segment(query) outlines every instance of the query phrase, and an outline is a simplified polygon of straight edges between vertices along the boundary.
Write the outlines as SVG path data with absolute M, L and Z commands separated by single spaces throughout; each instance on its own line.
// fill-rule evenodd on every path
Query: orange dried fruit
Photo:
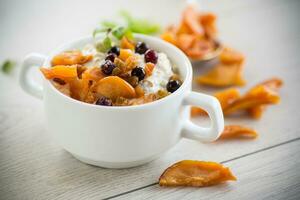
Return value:
M 238 138 L 253 139 L 257 137 L 258 136 L 256 131 L 250 128 L 238 125 L 229 125 L 225 126 L 223 131 L 219 139 L 231 139 Z
M 240 96 L 240 92 L 235 88 L 230 88 L 223 91 L 215 93 L 214 95 L 219 101 L 221 105 L 222 110 L 226 109 L 231 103 L 237 100 Z M 207 113 L 203 110 L 200 108 L 196 107 L 192 107 L 191 112 L 191 116 L 194 117 L 200 115 L 206 115 Z
M 40 69 L 43 74 L 47 80 L 48 79 L 58 78 L 66 82 L 71 80 L 77 78 L 77 65 L 65 66 L 67 65 L 58 65 L 50 68 L 46 68 L 42 67 Z
M 128 57 L 129 57 L 134 55 L 133 51 L 132 51 L 129 49 L 120 49 L 120 53 L 119 57 L 122 61 L 126 61 Z
M 199 16 L 198 12 L 196 10 L 193 6 L 188 6 L 183 12 L 183 21 L 187 26 L 194 34 L 201 35 L 204 33 L 203 29 L 201 25 L 198 20 Z
M 219 163 L 211 162 L 200 161 L 190 160 L 184 160 L 174 164 L 166 169 L 160 177 L 159 180 L 159 186 L 183 186 L 202 187 L 214 185 L 226 182 L 227 181 L 235 181 L 236 177 L 232 173 L 229 168 L 225 167 Z
M 267 80 L 257 85 L 263 85 L 272 90 L 276 93 L 283 84 L 283 81 L 281 79 L 277 78 L 274 78 Z M 257 119 L 261 118 L 262 115 L 264 110 L 265 110 L 265 106 L 263 105 L 259 105 L 261 106 L 258 106 L 250 108 L 247 110 L 251 117 Z
M 245 59 L 244 55 L 236 50 L 233 49 L 228 47 L 225 47 L 222 51 L 219 57 L 221 63 L 228 65 L 237 64 L 243 64 L 243 63 Z
M 51 62 L 52 66 L 61 65 L 70 65 L 79 64 L 83 64 L 91 60 L 94 57 L 91 55 L 83 55 L 81 51 L 77 51 L 77 50 L 75 51 L 69 51 L 63 52 L 53 57 L 52 61 Z
M 155 66 L 155 64 L 149 62 L 145 64 L 145 68 L 144 68 L 146 76 L 148 77 L 149 75 L 150 77 Z
M 136 67 L 138 64 L 138 58 L 134 55 L 132 55 L 128 57 L 127 58 L 125 61 L 125 72 L 129 71 Z
M 212 13 L 204 13 L 199 16 L 200 23 L 202 24 L 206 37 L 207 35 L 209 38 L 213 38 L 216 37 L 217 32 L 216 23 L 216 15 Z
M 216 66 L 211 70 L 207 73 L 203 75 L 196 78 L 196 81 L 200 84 L 206 85 L 209 86 L 222 87 L 235 85 L 239 86 L 243 86 L 245 84 L 245 80 L 242 77 L 242 72 L 243 66 L 238 64 L 229 65 L 219 64 Z
M 114 100 L 119 97 L 130 98 L 134 98 L 136 95 L 135 90 L 131 85 L 121 78 L 120 78 L 117 76 L 109 76 L 99 80 L 96 84 L 96 91 L 97 93 L 102 95 L 113 100 Z
M 187 34 L 180 34 L 179 36 L 178 34 L 177 41 L 177 46 L 184 51 L 186 51 L 193 46 L 193 45 L 195 41 L 196 37 L 195 35 Z
M 229 106 L 225 109 L 222 111 L 227 115 L 233 113 L 237 111 L 244 110 L 258 106 L 269 104 L 275 104 L 279 102 L 280 98 L 278 94 L 267 87 L 262 85 L 258 85 L 253 88 L 247 93 L 245 95 L 234 102 Z
M 128 37 L 123 36 L 120 42 L 120 48 L 125 49 L 129 49 L 133 51 L 135 48 L 135 47 L 134 43 L 127 38 Z
M 167 31 L 163 33 L 160 37 L 164 40 L 174 45 L 176 45 L 177 41 L 176 43 L 176 35 L 173 33 L 169 31 Z

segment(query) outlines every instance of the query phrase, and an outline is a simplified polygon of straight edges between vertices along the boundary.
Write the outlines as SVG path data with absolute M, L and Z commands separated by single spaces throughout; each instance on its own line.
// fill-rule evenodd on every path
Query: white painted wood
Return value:
M 256 128 L 261 135 L 256 141 L 232 141 L 203 144 L 187 140 L 183 140 L 175 147 L 159 159 L 145 166 L 123 170 L 112 170 L 97 168 L 80 163 L 60 148 L 58 144 L 45 132 L 43 115 L 42 102 L 23 93 L 13 79 L 0 75 L 0 199 L 98 199 L 111 196 L 151 184 L 156 182 L 159 175 L 167 166 L 181 159 L 193 159 L 210 160 L 220 162 L 286 141 L 300 137 L 298 125 L 300 117 L 298 103 L 300 87 L 299 83 L 300 69 L 299 46 L 300 40 L 299 35 L 300 23 L 298 11 L 300 1 L 282 1 L 278 0 L 256 1 L 239 1 L 233 0 L 227 3 L 220 0 L 206 4 L 221 16 L 219 22 L 221 35 L 223 40 L 244 52 L 247 57 L 247 64 L 245 70 L 245 76 L 249 83 L 246 88 L 262 80 L 275 75 L 284 78 L 285 85 L 281 92 L 282 96 L 282 103 L 278 106 L 269 107 L 260 122 L 243 117 L 239 119 L 233 118 L 226 119 L 226 123 L 235 123 L 244 124 Z M 52 39 L 45 40 L 46 32 L 43 28 L 35 30 L 34 34 L 19 34 L 26 25 L 17 24 L 14 28 L 9 26 L 8 32 L 1 36 L 0 55 L 2 59 L 11 55 L 18 58 L 34 50 L 46 53 L 68 37 L 71 30 L 77 30 L 76 24 L 70 25 L 73 29 L 64 29 L 61 37 L 59 33 L 52 33 Z M 87 34 L 94 25 L 95 20 L 71 37 Z M 18 7 L 18 11 L 24 9 L 24 13 L 12 19 L 11 23 L 27 15 L 31 7 L 27 5 L 23 7 Z M 36 25 L 43 21 L 33 16 L 26 18 L 24 22 Z M 198 91 L 213 92 L 205 88 L 195 86 Z M 42 4 L 35 1 L 34 14 Z M 55 12 L 55 3 L 49 7 L 50 12 Z M 195 119 L 196 123 L 207 123 L 201 119 Z M 31 32 L 34 27 L 29 27 L 24 32 Z M 4 23 L 4 18 L 0 18 L 0 25 Z M 87 13 L 89 17 L 99 15 Z M 50 25 L 54 27 L 54 22 L 49 20 Z M 197 67 L 196 74 L 200 71 Z M 42 20 L 48 20 L 44 16 Z M 247 186 L 248 182 L 242 182 Z M 65 5 L 71 2 L 66 1 Z M 59 11 L 60 15 L 64 12 Z
M 299 171 L 300 165 L 300 140 L 283 145 L 233 161 L 223 164 L 229 167 L 237 177 L 237 182 L 228 182 L 228 183 L 215 186 L 203 188 L 185 188 L 181 187 L 173 188 L 163 188 L 157 185 L 146 188 L 114 199 L 129 199 L 133 200 L 138 199 L 157 199 L 172 200 L 176 199 L 187 200 L 202 200 L 206 199 L 223 200 L 257 199 L 255 200 L 268 199 L 276 200 L 287 199 L 300 199 L 300 175 Z

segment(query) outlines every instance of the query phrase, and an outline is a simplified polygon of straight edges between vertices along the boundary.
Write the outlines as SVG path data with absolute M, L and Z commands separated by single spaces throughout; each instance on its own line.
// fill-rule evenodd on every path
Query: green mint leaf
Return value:
M 10 74 L 14 68 L 16 64 L 16 63 L 10 60 L 6 60 L 6 62 L 5 60 L 1 66 L 1 68 L 2 72 L 6 74 Z
M 110 21 L 102 21 L 101 24 L 102 27 L 109 28 L 113 29 L 114 28 L 117 26 L 117 23 Z
M 97 51 L 102 52 L 107 52 L 112 46 L 112 42 L 111 40 L 107 35 L 103 40 L 102 42 L 98 42 L 96 45 L 96 47 Z
M 126 29 L 123 27 L 117 27 L 112 30 L 112 35 L 118 39 L 118 40 L 122 39 L 122 38 L 125 34 Z

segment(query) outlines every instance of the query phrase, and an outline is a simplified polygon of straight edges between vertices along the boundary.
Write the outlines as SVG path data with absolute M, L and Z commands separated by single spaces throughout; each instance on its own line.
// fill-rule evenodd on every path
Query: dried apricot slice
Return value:
M 145 70 L 144 68 L 145 72 L 145 73 L 147 77 L 150 76 L 151 76 L 153 70 L 155 66 L 156 65 L 150 62 L 149 62 L 145 64 Z
M 230 106 L 223 110 L 224 114 L 230 114 L 240 110 L 247 110 L 247 109 L 262 105 L 271 104 L 275 104 L 279 102 L 280 98 L 278 94 L 265 86 L 261 85 L 260 85 L 253 88 L 245 95 L 231 104 Z
M 106 77 L 100 80 L 96 83 L 96 89 L 97 93 L 98 93 L 113 100 L 114 100 L 119 97 L 130 98 L 134 98 L 136 95 L 135 90 L 131 85 L 121 78 L 120 78 L 117 76 L 108 76 L 110 77 Z
M 241 64 L 243 63 L 245 59 L 244 55 L 236 50 L 233 49 L 228 47 L 225 47 L 221 53 L 219 57 L 221 63 L 229 65 L 234 64 Z
M 236 177 L 232 173 L 229 168 L 225 167 L 219 163 L 211 162 L 200 161 L 190 160 L 184 160 L 174 164 L 165 170 L 159 179 L 159 186 L 184 186 L 201 187 L 214 185 L 226 182 L 227 181 L 235 181 Z
M 124 38 L 123 36 L 120 43 L 120 47 L 123 49 L 129 49 L 133 51 L 135 48 L 135 46 L 133 42 L 128 39 L 128 38 L 124 36 Z
M 198 21 L 199 15 L 196 10 L 193 6 L 188 6 L 183 12 L 183 21 L 187 26 L 194 34 L 201 35 L 204 33 L 203 29 Z
M 79 64 L 83 64 L 91 60 L 94 57 L 91 55 L 83 55 L 81 51 L 65 51 L 67 52 L 63 52 L 53 57 L 52 61 L 51 62 L 52 66 L 61 65 L 70 65 Z
M 257 137 L 257 132 L 254 130 L 243 126 L 237 125 L 226 125 L 219 139 L 227 139 L 240 138 L 253 139 Z
M 263 85 L 272 90 L 276 93 L 283 84 L 283 81 L 281 79 L 277 78 L 274 78 L 267 80 L 257 85 Z M 263 105 L 259 105 L 261 106 L 258 106 L 250 108 L 247 110 L 251 117 L 257 119 L 261 118 L 262 114 L 265 109 L 265 106 Z
M 129 49 L 120 49 L 120 53 L 119 57 L 122 61 L 126 61 L 129 57 L 134 55 L 133 51 L 132 51 Z
M 220 87 L 231 86 L 233 85 L 242 86 L 245 84 L 245 80 L 242 77 L 242 72 L 243 66 L 238 64 L 230 65 L 219 64 L 216 66 L 210 71 L 208 73 L 201 76 L 197 77 L 196 81 L 200 84 L 211 86 Z
M 40 69 L 44 76 L 48 79 L 58 78 L 65 81 L 69 81 L 73 79 L 77 78 L 77 65 L 65 66 L 67 65 L 58 65 L 50 68 L 46 68 L 42 67 Z

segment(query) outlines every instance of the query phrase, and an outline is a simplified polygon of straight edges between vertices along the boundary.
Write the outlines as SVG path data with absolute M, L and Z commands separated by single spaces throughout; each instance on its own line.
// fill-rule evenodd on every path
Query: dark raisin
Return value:
M 143 42 L 138 42 L 135 47 L 135 52 L 139 54 L 143 54 L 150 48 Z
M 176 91 L 180 86 L 181 84 L 179 80 L 169 80 L 169 81 L 166 86 L 167 90 L 168 91 L 172 93 Z
M 116 46 L 113 46 L 108 52 L 108 54 L 113 53 L 117 55 L 118 57 L 120 54 L 120 48 Z
M 101 70 L 104 74 L 109 75 L 113 74 L 112 73 L 112 72 L 116 66 L 112 61 L 108 60 L 107 59 L 104 63 L 104 64 L 101 65 Z
M 113 104 L 112 105 L 112 100 L 108 98 L 104 97 L 100 97 L 96 102 L 96 105 L 108 106 L 112 106 Z
M 113 62 L 114 62 L 115 58 L 117 57 L 116 54 L 112 53 L 111 53 L 107 55 L 105 59 L 105 60 L 109 60 Z
M 145 58 L 145 60 L 146 64 L 148 62 L 152 62 L 150 63 L 156 64 L 158 59 L 158 57 L 157 53 L 153 50 L 150 50 L 146 51 L 144 58 Z
M 138 77 L 139 81 L 143 80 L 145 76 L 145 72 L 143 68 L 139 67 L 137 67 L 133 69 L 131 73 L 131 76 L 134 76 Z

